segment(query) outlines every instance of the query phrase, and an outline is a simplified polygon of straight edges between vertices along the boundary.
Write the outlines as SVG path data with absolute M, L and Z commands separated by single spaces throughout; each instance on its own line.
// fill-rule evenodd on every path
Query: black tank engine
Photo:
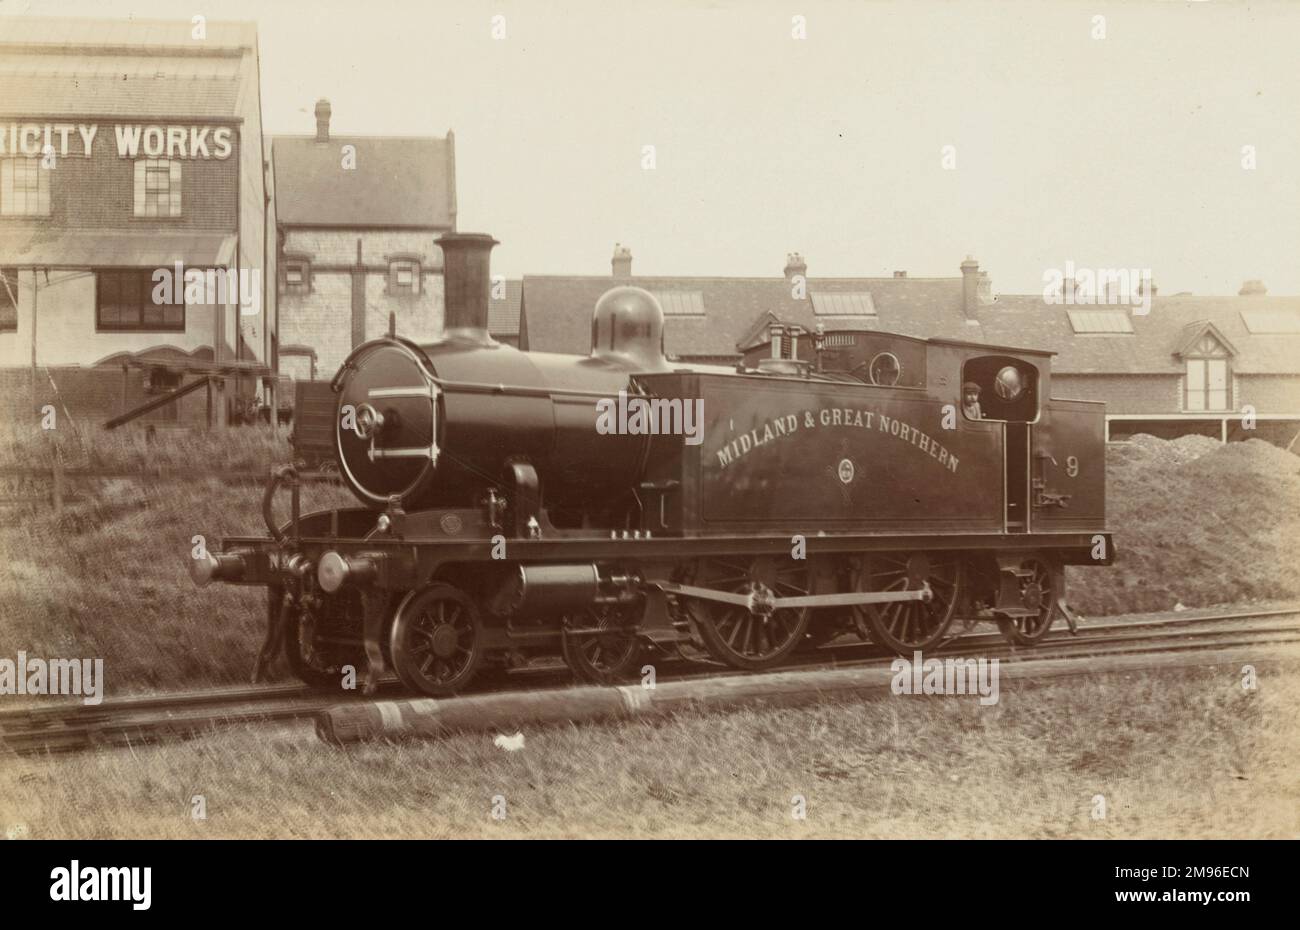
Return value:
M 1051 353 L 868 331 L 843 331 L 793 340 L 781 331 L 734 368 L 678 364 L 663 354 L 663 311 L 644 289 L 616 286 L 593 309 L 591 353 L 583 357 L 524 352 L 495 342 L 486 331 L 491 236 L 449 233 L 438 240 L 445 257 L 446 323 L 444 338 L 421 346 L 393 335 L 358 346 L 333 378 L 335 451 L 339 473 L 363 507 L 300 514 L 295 467 L 278 468 L 263 497 L 269 536 L 232 538 L 190 566 L 194 580 L 265 586 L 269 592 L 267 636 L 255 675 L 283 649 L 296 675 L 315 685 L 338 688 L 346 665 L 364 671 L 369 690 L 391 669 L 413 691 L 442 696 L 463 688 L 484 663 L 503 665 L 534 652 L 559 652 L 583 680 L 607 684 L 638 673 L 648 653 L 699 645 L 725 664 L 753 670 L 777 664 L 796 649 L 852 632 L 905 655 L 941 643 L 957 618 L 995 622 L 1012 643 L 1037 643 L 1060 616 L 1074 625 L 1063 591 L 1065 564 L 1110 565 L 1114 552 L 1105 524 L 1104 406 L 1051 397 Z M 277 526 L 270 507 L 281 489 L 292 497 L 291 521 Z

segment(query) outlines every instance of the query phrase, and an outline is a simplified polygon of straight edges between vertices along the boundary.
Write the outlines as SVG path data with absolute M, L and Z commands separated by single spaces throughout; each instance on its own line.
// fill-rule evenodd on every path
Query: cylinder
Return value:
M 501 617 L 516 614 L 552 614 L 583 608 L 595 603 L 599 594 L 599 574 L 596 565 L 591 563 L 554 565 L 521 565 L 509 574 L 491 602 L 492 611 Z

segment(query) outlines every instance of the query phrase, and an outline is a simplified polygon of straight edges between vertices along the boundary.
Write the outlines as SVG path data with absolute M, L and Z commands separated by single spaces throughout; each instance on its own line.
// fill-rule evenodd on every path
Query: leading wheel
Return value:
M 1050 629 L 1055 619 L 1057 599 L 1060 593 L 1057 574 L 1047 562 L 1037 559 L 1032 559 L 1023 563 L 1022 568 L 1029 571 L 1028 575 L 1019 579 L 1021 606 L 1035 611 L 1034 615 L 1011 618 L 999 618 L 997 622 L 1002 635 L 1008 642 L 1018 645 L 1033 645 L 1042 640 Z
M 745 607 L 690 597 L 688 604 L 704 643 L 714 658 L 733 667 L 752 670 L 768 668 L 780 662 L 802 642 L 809 620 L 810 608 L 764 608 L 761 603 L 767 598 L 804 596 L 810 593 L 810 576 L 806 561 L 764 556 L 750 560 L 730 559 L 707 560 L 697 569 L 695 585 L 745 595 L 755 595 L 759 609 L 752 611 Z
M 901 601 L 853 607 L 854 621 L 860 636 L 903 656 L 932 648 L 943 641 L 954 617 L 962 590 L 964 574 L 962 560 L 953 554 L 917 552 L 913 553 L 874 553 L 857 558 L 851 572 L 851 591 L 896 592 L 920 590 L 925 583 L 929 585 L 932 596 L 929 601 Z
M 565 662 L 579 679 L 594 684 L 612 684 L 628 680 L 639 671 L 644 648 L 637 634 L 642 604 L 608 604 L 594 606 L 565 617 L 562 632 L 562 649 Z
M 409 689 L 432 696 L 446 696 L 460 690 L 472 679 L 483 656 L 483 639 L 481 622 L 475 605 L 466 595 L 451 585 L 437 583 L 412 592 L 398 608 L 390 633 L 389 642 L 393 665 L 401 682 Z

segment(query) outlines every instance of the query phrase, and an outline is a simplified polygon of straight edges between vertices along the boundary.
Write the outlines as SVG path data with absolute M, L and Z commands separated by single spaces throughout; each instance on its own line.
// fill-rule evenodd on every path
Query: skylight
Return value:
M 1240 314 L 1243 322 L 1251 334 L 1300 334 L 1300 314 L 1294 311 L 1242 310 Z
M 702 316 L 705 312 L 702 291 L 654 291 L 653 295 L 659 302 L 666 317 L 673 316 Z
M 849 316 L 856 317 L 877 315 L 870 292 L 853 292 L 831 293 L 814 292 L 811 296 L 814 313 L 819 316 Z
M 1075 334 L 1130 334 L 1134 332 L 1130 318 L 1125 311 L 1109 310 L 1071 310 L 1068 314 L 1071 326 Z

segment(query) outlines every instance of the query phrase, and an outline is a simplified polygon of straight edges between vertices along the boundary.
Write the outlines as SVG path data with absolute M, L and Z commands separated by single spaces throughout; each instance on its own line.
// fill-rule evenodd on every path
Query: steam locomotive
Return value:
M 301 514 L 295 467 L 277 468 L 263 495 L 268 537 L 232 537 L 190 564 L 194 581 L 263 586 L 268 590 L 267 634 L 253 677 L 282 651 L 296 675 L 312 685 L 338 688 L 345 665 L 363 671 L 367 691 L 392 670 L 408 689 L 435 697 L 462 690 L 485 663 L 499 666 L 535 652 L 561 653 L 578 678 L 607 684 L 637 673 L 650 651 L 702 648 L 726 666 L 759 670 L 779 663 L 796 650 L 852 631 L 902 655 L 932 647 L 949 636 L 954 619 L 995 622 L 1009 642 L 1033 645 L 1062 617 L 1075 626 L 1064 592 L 1064 565 L 1111 565 L 1114 549 L 1105 525 L 1103 405 L 1051 397 L 1050 353 L 864 330 L 792 339 L 781 332 L 734 367 L 679 364 L 664 356 L 664 313 L 651 294 L 636 287 L 613 287 L 595 304 L 589 356 L 530 353 L 495 342 L 486 332 L 491 236 L 449 233 L 438 240 L 445 259 L 446 326 L 443 338 L 421 346 L 393 334 L 357 346 L 334 377 L 329 417 L 339 471 L 361 507 Z M 271 506 L 283 490 L 291 496 L 291 519 L 278 525 Z M 971 385 L 980 389 L 977 406 L 962 402 Z

